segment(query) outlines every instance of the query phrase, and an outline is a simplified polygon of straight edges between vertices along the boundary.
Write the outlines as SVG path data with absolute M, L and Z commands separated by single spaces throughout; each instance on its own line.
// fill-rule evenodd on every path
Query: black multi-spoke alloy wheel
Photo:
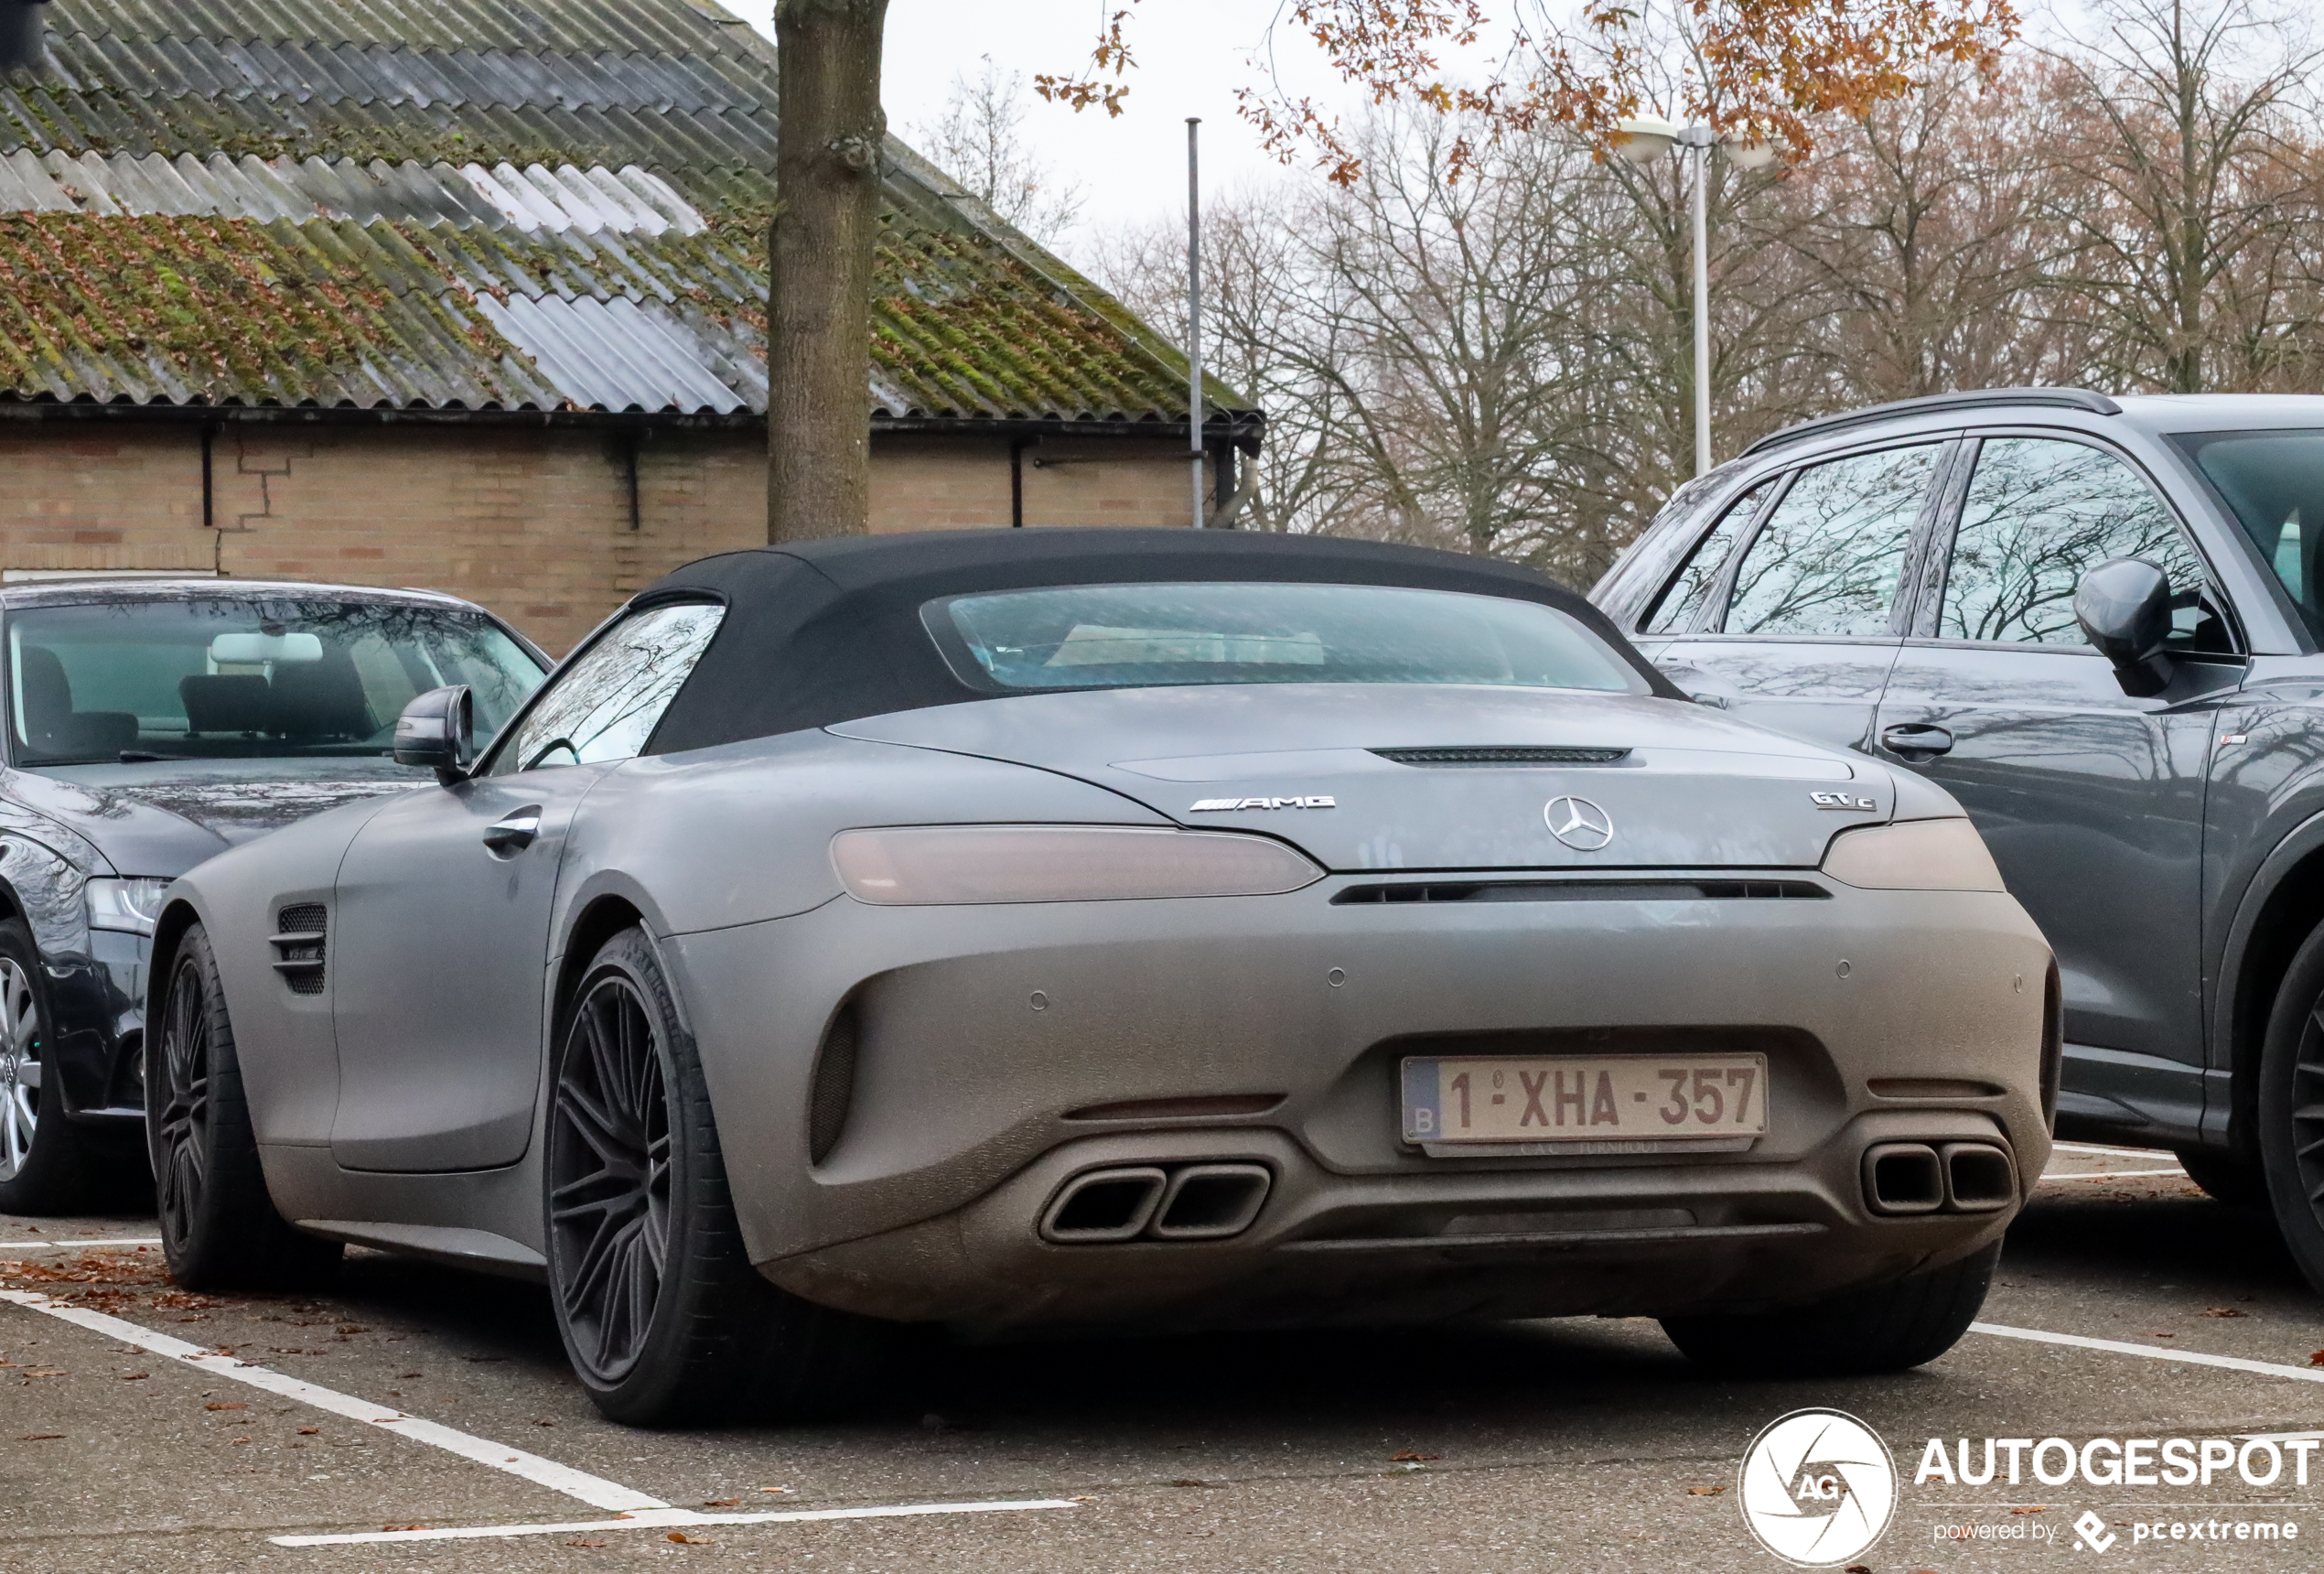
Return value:
M 2324 1293 L 2324 928 L 2318 929 L 2295 955 L 2280 985 L 2263 1046 L 2256 1105 L 2260 1149 L 2270 1203 L 2286 1245 L 2312 1286 Z
M 69 1123 L 61 1109 L 61 1089 L 53 1084 L 54 1068 L 48 1060 L 38 957 L 30 933 L 21 919 L 0 921 L 0 1213 L 46 1215 L 74 1212 L 94 1205 L 100 1187 L 100 1169 L 85 1131 Z
M 552 1300 L 575 1372 L 608 1417 L 640 1427 L 791 1417 L 844 1407 L 875 1369 L 883 1338 L 877 1326 L 802 1302 L 770 1285 L 751 1267 L 733 1213 L 719 1138 L 699 1060 L 652 948 L 641 931 L 627 930 L 604 944 L 561 1014 L 544 1159 L 545 1228 Z
M 1950 1265 L 1799 1308 L 1755 1314 L 1662 1319 L 1665 1332 L 1692 1363 L 1725 1375 L 1774 1377 L 1829 1377 L 1895 1373 L 1926 1363 L 1947 1352 L 1970 1327 L 1984 1301 L 2002 1248 L 1997 1241 Z
M 177 1282 L 194 1290 L 306 1288 L 328 1279 L 343 1255 L 342 1245 L 301 1234 L 282 1219 L 268 1194 L 245 1099 L 231 1024 L 206 933 L 199 924 L 183 934 L 173 957 L 157 1021 L 148 1023 L 145 1123 L 165 1255 Z

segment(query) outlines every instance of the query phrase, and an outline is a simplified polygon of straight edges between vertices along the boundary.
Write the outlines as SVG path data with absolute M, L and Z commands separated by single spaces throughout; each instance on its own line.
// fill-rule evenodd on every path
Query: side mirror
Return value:
M 2157 566 L 2138 558 L 2122 558 L 2104 562 L 2082 576 L 2072 600 L 2075 616 L 2089 642 L 2114 665 L 2125 694 L 2145 698 L 2160 693 L 2169 683 L 2172 667 L 2162 648 L 2171 631 L 2172 591 L 2167 576 Z
M 440 782 L 448 786 L 465 779 L 475 757 L 472 693 L 467 685 L 436 688 L 416 696 L 401 713 L 394 730 L 393 757 L 399 764 L 433 768 Z

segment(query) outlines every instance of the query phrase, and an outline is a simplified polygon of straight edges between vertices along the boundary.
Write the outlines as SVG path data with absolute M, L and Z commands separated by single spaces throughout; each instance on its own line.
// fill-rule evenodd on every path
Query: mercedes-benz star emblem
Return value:
M 1610 844 L 1615 830 L 1609 814 L 1592 801 L 1567 794 L 1551 800 L 1544 808 L 1544 820 L 1551 833 L 1563 844 L 1580 851 L 1597 851 Z

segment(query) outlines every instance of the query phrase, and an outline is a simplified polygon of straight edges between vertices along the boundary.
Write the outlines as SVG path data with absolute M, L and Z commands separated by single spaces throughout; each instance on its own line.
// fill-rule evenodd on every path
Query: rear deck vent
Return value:
M 325 987 L 327 913 L 321 903 L 300 903 L 284 907 L 277 916 L 277 931 L 270 942 L 278 954 L 273 965 L 293 992 L 304 995 L 320 994 Z
M 1616 764 L 1628 757 L 1631 751 L 1629 748 L 1592 747 L 1467 746 L 1459 747 L 1415 747 L 1372 749 L 1369 752 L 1398 763 L 1419 767 L 1533 767 Z
M 1830 900 L 1830 892 L 1813 882 L 1802 880 L 1681 879 L 1615 880 L 1574 880 L 1402 882 L 1350 886 L 1332 898 L 1333 905 L 1396 903 L 1780 900 Z

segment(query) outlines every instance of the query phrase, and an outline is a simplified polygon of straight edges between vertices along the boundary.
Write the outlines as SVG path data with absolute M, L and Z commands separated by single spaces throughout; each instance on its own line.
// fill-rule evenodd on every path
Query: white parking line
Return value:
M 2184 1169 L 2175 1166 L 2168 1169 L 2139 1170 L 2117 1171 L 2099 1171 L 2072 1174 L 2045 1174 L 2039 1178 L 2039 1182 L 2106 1180 L 2129 1178 L 2171 1176 L 2185 1176 Z
M 2120 1342 L 1974 1321 L 1969 1331 L 1987 1335 L 2136 1356 L 2168 1362 L 2215 1367 L 2324 1384 L 2324 1368 L 2306 1368 L 2186 1351 L 2168 1350 Z
M 613 1520 L 556 1524 L 511 1525 L 269 1537 L 272 1544 L 290 1547 L 463 1539 L 499 1538 L 579 1532 L 680 1526 L 750 1525 L 765 1524 L 1065 1509 L 1077 1507 L 1073 1501 L 1055 1499 L 963 1502 L 731 1515 L 705 1515 L 681 1509 L 648 1511 Z
M 161 1246 L 164 1243 L 157 1237 L 94 1237 L 86 1239 L 32 1242 L 15 1242 L 0 1244 L 0 1257 L 12 1253 L 80 1249 Z
M 670 1508 L 663 1501 L 543 1458 L 201 1348 L 118 1318 L 53 1301 L 44 1294 L 0 1289 L 0 1299 L 70 1322 L 171 1360 L 449 1451 L 600 1509 L 615 1512 Z
M 2060 1153 L 2101 1155 L 2130 1158 L 2147 1159 L 2170 1151 L 2167 1149 L 2134 1149 L 2061 1141 L 2053 1144 L 2053 1151 Z

